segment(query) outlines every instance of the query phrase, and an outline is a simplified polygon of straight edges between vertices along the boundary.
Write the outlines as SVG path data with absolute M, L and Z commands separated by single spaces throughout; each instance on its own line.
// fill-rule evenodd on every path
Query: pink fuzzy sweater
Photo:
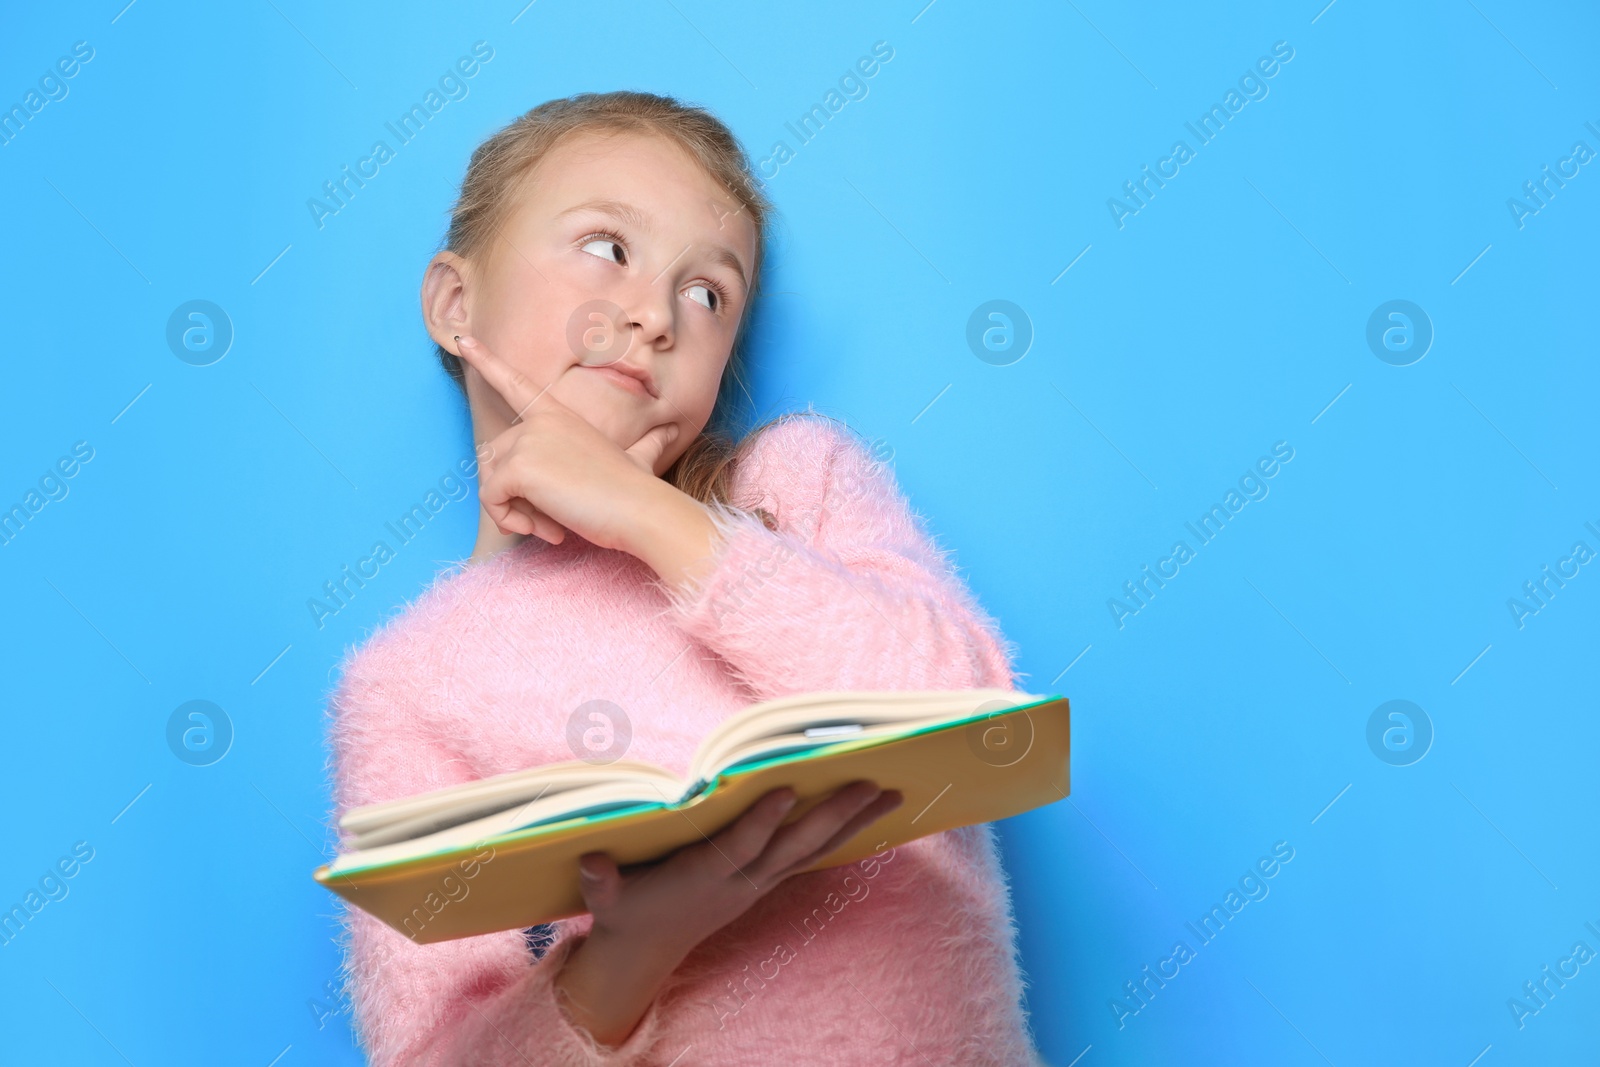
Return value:
M 443 573 L 428 591 L 347 656 L 330 706 L 337 811 L 576 756 L 568 741 L 568 720 L 580 705 L 600 698 L 623 708 L 633 731 L 626 755 L 684 773 L 697 742 L 720 720 L 756 701 L 808 691 L 1013 687 L 1012 649 L 908 506 L 892 476 L 841 423 L 807 413 L 765 432 L 734 474 L 734 503 L 773 515 L 775 531 L 751 514 L 718 506 L 715 568 L 689 592 L 671 589 L 638 560 L 571 535 L 558 547 L 533 539 L 481 563 Z M 689 954 L 625 1044 L 608 1050 L 571 1023 L 551 981 L 593 923 L 589 915 L 555 923 L 555 942 L 537 959 L 521 930 L 422 946 L 353 908 L 345 911 L 348 982 L 357 1028 L 375 1067 L 398 1065 L 673 1065 L 830 1064 L 1031 1065 L 1034 1061 L 1024 1010 L 1009 893 L 990 825 L 926 837 L 855 864 L 792 877 Z

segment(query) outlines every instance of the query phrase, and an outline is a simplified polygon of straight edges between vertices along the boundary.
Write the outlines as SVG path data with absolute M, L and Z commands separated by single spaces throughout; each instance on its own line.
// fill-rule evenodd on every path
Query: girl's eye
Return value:
M 626 254 L 620 242 L 614 238 L 603 236 L 595 236 L 581 246 L 581 250 L 596 256 L 622 265 L 626 265 Z
M 715 311 L 720 305 L 721 297 L 715 290 L 706 285 L 696 284 L 689 288 L 688 292 L 689 298 L 704 305 L 710 310 Z

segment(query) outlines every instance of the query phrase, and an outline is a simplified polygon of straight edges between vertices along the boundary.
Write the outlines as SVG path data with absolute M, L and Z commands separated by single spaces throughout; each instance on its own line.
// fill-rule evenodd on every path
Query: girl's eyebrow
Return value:
M 743 291 L 748 292 L 749 287 L 743 265 L 736 254 L 725 246 L 717 245 L 710 248 L 712 261 L 729 269 L 736 277 Z
M 572 215 L 590 211 L 607 214 L 647 232 L 654 232 L 648 215 L 633 205 L 613 199 L 597 199 L 578 204 L 559 213 L 555 218 L 559 220 Z
M 649 233 L 654 233 L 649 216 L 639 208 L 625 202 L 613 199 L 597 199 L 584 202 L 564 210 L 554 217 L 558 220 L 586 212 L 596 212 L 609 215 Z M 712 261 L 731 270 L 736 276 L 742 290 L 748 292 L 749 282 L 743 265 L 737 254 L 725 246 L 715 245 L 709 249 Z

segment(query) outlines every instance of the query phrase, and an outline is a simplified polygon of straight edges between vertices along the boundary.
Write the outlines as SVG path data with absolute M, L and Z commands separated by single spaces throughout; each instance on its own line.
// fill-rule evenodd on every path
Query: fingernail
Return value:
M 597 883 L 600 879 L 599 875 L 593 872 L 586 866 L 580 862 L 579 868 L 580 878 L 584 881 L 590 883 Z

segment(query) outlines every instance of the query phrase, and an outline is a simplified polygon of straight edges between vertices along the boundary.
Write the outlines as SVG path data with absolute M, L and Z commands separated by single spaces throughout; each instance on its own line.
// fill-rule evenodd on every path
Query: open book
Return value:
M 350 850 L 314 873 L 317 881 L 420 943 L 535 925 L 584 912 L 576 860 L 587 851 L 608 851 L 619 865 L 652 861 L 716 834 L 770 789 L 793 786 L 798 798 L 789 823 L 844 784 L 863 778 L 902 792 L 905 802 L 810 867 L 813 871 L 850 862 L 927 834 L 1014 815 L 1068 795 L 1069 713 L 1067 700 L 1000 689 L 935 692 L 834 692 L 806 694 L 756 704 L 726 719 L 700 743 L 685 778 L 641 761 L 570 761 L 546 765 L 389 802 L 351 809 L 339 820 Z

